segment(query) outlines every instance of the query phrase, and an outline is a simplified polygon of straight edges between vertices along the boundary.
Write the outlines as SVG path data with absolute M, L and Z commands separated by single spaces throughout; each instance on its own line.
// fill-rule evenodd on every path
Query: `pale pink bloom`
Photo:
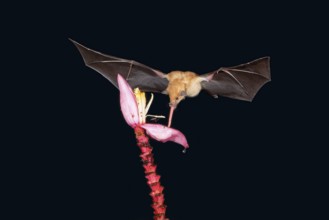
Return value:
M 137 126 L 144 128 L 149 136 L 154 139 L 163 142 L 172 141 L 182 145 L 185 149 L 189 147 L 186 139 L 183 133 L 175 129 L 167 127 L 163 125 L 159 124 L 153 124 L 145 123 L 146 114 L 149 107 L 148 105 L 145 109 L 145 100 L 139 102 L 143 104 L 138 104 L 134 93 L 129 85 L 125 79 L 118 73 L 118 84 L 120 92 L 120 104 L 122 113 L 128 125 L 134 128 Z

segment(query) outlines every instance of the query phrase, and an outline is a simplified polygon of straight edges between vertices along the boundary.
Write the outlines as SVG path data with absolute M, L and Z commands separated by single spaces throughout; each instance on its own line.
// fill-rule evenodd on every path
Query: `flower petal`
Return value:
M 177 130 L 172 128 L 167 127 L 163 125 L 157 124 L 144 124 L 139 126 L 145 129 L 148 135 L 154 139 L 163 142 L 172 141 L 177 143 L 181 145 L 185 148 L 187 148 L 189 147 L 185 136 L 184 135 L 184 134 Z
M 137 104 L 134 93 L 133 92 L 131 88 L 125 79 L 119 74 L 118 75 L 117 79 L 120 92 L 120 104 L 122 113 L 128 125 L 134 128 L 139 122 L 138 109 Z

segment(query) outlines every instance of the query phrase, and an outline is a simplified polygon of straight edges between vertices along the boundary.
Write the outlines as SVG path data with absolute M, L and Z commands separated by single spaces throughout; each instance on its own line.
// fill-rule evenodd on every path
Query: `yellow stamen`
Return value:
M 138 107 L 139 115 L 139 119 L 140 123 L 145 123 L 145 117 L 146 113 L 145 112 L 146 98 L 145 93 L 139 90 L 139 88 L 135 88 L 134 91 L 134 92 L 136 99 Z
M 151 93 L 151 97 L 147 105 L 145 110 L 145 114 L 147 114 L 150 107 L 153 101 L 154 96 L 153 93 Z
M 134 95 L 135 95 L 138 107 L 139 115 L 139 121 L 142 125 L 143 124 L 146 122 L 146 117 L 161 118 L 165 118 L 164 116 L 158 115 L 147 115 L 149 109 L 153 101 L 154 96 L 151 92 L 151 97 L 149 101 L 146 106 L 146 97 L 145 92 L 140 91 L 139 88 L 135 88 L 134 91 Z

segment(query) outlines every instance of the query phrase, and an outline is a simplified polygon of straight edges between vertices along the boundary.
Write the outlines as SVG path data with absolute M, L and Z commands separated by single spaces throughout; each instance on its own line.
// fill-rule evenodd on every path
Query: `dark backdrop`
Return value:
M 306 33 L 312 33 L 323 18 L 311 5 L 278 5 L 264 2 L 260 5 L 242 4 L 221 4 L 190 3 L 183 5 L 156 2 L 146 5 L 138 3 L 116 3 L 96 4 L 91 2 L 73 4 L 21 4 L 7 8 L 12 15 L 3 18 L 4 27 L 2 46 L 7 52 L 2 54 L 7 58 L 6 69 L 2 74 L 10 80 L 3 80 L 3 121 L 4 129 L 3 148 L 9 151 L 4 155 L 4 180 L 7 184 L 4 190 L 10 196 L 4 197 L 12 220 L 18 215 L 33 219 L 104 219 L 133 220 L 152 219 L 151 201 L 141 165 L 133 131 L 124 121 L 119 107 L 118 90 L 98 73 L 84 66 L 81 56 L 68 38 L 73 39 L 93 49 L 116 56 L 135 60 L 165 72 L 178 69 L 206 73 L 220 67 L 241 64 L 263 56 L 271 56 L 272 82 L 265 85 L 259 92 L 252 103 L 224 98 L 214 99 L 205 93 L 181 103 L 174 115 L 173 126 L 185 133 L 191 148 L 183 155 L 181 145 L 152 141 L 156 161 L 165 191 L 168 217 L 172 220 L 203 219 L 293 219 L 297 216 L 315 216 L 318 212 L 313 209 L 314 195 L 319 195 L 311 183 L 321 183 L 321 175 L 315 174 L 324 162 L 311 153 L 311 149 L 317 145 L 318 138 L 310 138 L 306 129 L 317 128 L 306 124 L 313 121 L 305 110 L 317 102 L 309 91 L 316 80 L 308 75 L 313 69 L 307 66 L 309 49 L 316 47 L 318 40 L 324 36 L 319 33 L 316 40 L 305 37 Z M 168 97 L 156 93 L 150 113 L 168 115 Z M 312 22 L 308 14 L 311 10 L 316 16 Z M 324 93 L 324 87 L 318 87 L 317 94 Z M 319 203 L 317 209 L 323 209 Z

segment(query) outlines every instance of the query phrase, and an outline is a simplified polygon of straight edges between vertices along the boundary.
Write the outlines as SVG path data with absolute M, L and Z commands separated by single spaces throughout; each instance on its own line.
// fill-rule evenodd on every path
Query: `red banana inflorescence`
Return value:
M 160 184 L 160 176 L 156 172 L 156 164 L 155 166 L 152 150 L 153 149 L 149 143 L 149 139 L 146 135 L 144 129 L 137 125 L 134 130 L 135 130 L 136 140 L 137 138 L 137 144 L 141 150 L 140 158 L 141 157 L 147 182 L 151 190 L 150 196 L 152 197 L 152 207 L 154 210 L 154 220 L 170 220 L 165 217 L 166 210 L 166 206 L 164 203 L 164 196 L 163 191 L 164 187 Z

